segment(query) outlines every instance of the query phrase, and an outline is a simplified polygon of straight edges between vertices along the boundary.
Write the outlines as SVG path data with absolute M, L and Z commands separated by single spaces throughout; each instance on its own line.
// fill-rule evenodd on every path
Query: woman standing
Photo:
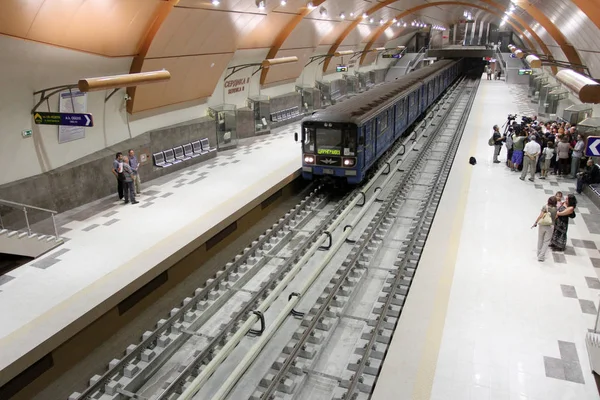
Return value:
M 569 218 L 575 218 L 575 212 L 574 210 L 577 204 L 576 198 L 573 194 L 569 194 L 566 199 L 566 201 L 557 209 L 555 224 L 550 246 L 554 251 L 563 251 L 566 249 L 567 239 L 568 222 Z
M 551 196 L 548 200 L 546 205 L 543 206 L 539 215 L 532 228 L 538 226 L 538 236 L 537 255 L 538 261 L 543 262 L 545 259 L 545 255 L 551 240 L 552 235 L 557 212 L 556 206 L 557 200 L 555 196 Z
M 542 152 L 542 155 L 544 159 L 541 163 L 541 175 L 540 179 L 546 179 L 549 172 L 552 159 L 554 156 L 554 143 L 550 141 L 548 141 L 547 145 Z

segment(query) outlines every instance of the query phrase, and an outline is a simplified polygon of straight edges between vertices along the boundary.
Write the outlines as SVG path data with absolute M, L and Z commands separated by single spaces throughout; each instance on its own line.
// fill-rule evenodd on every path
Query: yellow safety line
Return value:
M 430 400 L 444 328 L 459 247 L 461 235 L 449 235 L 449 245 L 437 287 L 435 291 L 436 295 L 423 349 L 413 388 L 412 400 Z M 459 197 L 455 205 L 455 212 L 451 232 L 462 232 L 463 225 L 472 173 L 472 168 L 467 168 L 460 191 Z M 475 154 L 478 135 L 474 132 L 469 154 Z M 484 113 L 477 110 L 477 126 L 481 126 Z M 483 97 L 488 86 L 481 86 Z M 466 160 L 459 160 L 460 163 Z
M 105 275 L 72 295 L 41 315 L 11 333 L 0 340 L 0 347 L 10 345 L 13 340 L 21 340 L 26 330 L 35 329 L 36 325 L 51 317 L 60 310 L 70 305 L 74 302 L 84 301 L 84 299 L 79 299 L 78 297 L 86 296 L 86 292 L 96 286 L 104 285 L 106 280 L 110 278 L 117 277 L 132 267 L 136 260 L 150 249 L 142 251 L 123 265 Z M 239 192 L 234 196 L 212 208 L 192 222 L 172 234 L 166 238 L 161 240 L 150 248 L 154 250 L 165 247 L 167 243 L 173 240 L 175 236 L 182 235 L 184 230 L 189 230 L 199 222 L 214 209 L 222 207 L 236 200 L 240 197 L 244 197 L 246 193 L 261 185 L 267 180 L 284 168 L 288 168 L 293 164 L 298 164 L 299 160 L 292 160 L 282 167 L 261 179 L 260 181 Z M 297 174 L 298 169 L 291 175 Z

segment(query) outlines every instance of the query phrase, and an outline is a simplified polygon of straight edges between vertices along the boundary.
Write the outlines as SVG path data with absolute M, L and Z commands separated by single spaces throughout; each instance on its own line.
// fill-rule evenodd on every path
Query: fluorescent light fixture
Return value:
M 281 6 L 285 6 L 287 4 L 286 0 L 281 0 L 280 3 Z
M 377 51 L 384 51 L 387 49 L 384 47 L 378 47 L 373 50 Z
M 291 57 L 283 57 L 271 59 L 266 59 L 262 61 L 262 67 L 264 68 L 268 68 L 275 65 L 285 64 L 297 62 L 298 61 L 298 57 L 294 56 L 289 56 Z
M 220 1 L 218 0 L 212 0 L 212 4 L 215 6 L 218 6 L 220 3 Z
M 139 86 L 140 85 L 161 82 L 170 80 L 171 76 L 167 70 L 163 70 L 159 71 L 155 71 L 139 73 L 90 78 L 85 78 L 78 81 L 78 89 L 82 92 L 87 92 L 110 89 Z
M 344 20 L 345 18 L 345 14 L 342 12 L 340 15 L 340 19 Z
M 343 51 L 336 51 L 334 54 L 334 56 L 339 57 L 349 55 L 353 55 L 355 52 L 352 50 L 345 50 Z

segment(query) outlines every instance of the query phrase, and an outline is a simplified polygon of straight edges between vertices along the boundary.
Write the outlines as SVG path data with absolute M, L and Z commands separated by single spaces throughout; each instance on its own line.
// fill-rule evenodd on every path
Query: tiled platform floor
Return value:
M 570 224 L 568 234 L 569 245 L 566 252 L 548 254 L 545 262 L 538 262 L 536 255 L 538 232 L 531 227 L 548 197 L 559 190 L 566 194 L 575 192 L 575 181 L 553 177 L 546 180 L 522 181 L 503 164 L 492 164 L 493 148 L 487 145 L 493 125 L 505 123 L 508 114 L 531 115 L 534 108 L 527 104 L 526 85 L 508 85 L 501 81 L 487 81 L 483 78 L 455 162 L 414 282 L 373 396 L 374 400 L 393 398 L 445 400 L 509 400 L 583 400 L 600 398 L 590 368 L 584 340 L 587 332 L 594 324 L 600 291 L 600 211 L 584 196 L 578 196 L 577 216 Z M 478 164 L 471 167 L 467 163 L 468 156 L 475 156 Z M 507 152 L 503 148 L 500 158 L 504 162 Z
M 299 124 L 295 124 L 273 130 L 271 134 L 242 141 L 236 149 L 223 152 L 213 159 L 142 184 L 142 194 L 137 205 L 124 205 L 114 195 L 59 215 L 60 234 L 66 239 L 66 243 L 55 250 L 1 277 L 0 282 L 0 345 L 3 354 L 0 358 L 0 371 L 22 355 L 153 267 L 156 263 L 202 234 L 261 194 L 297 171 L 301 165 L 300 148 L 292 137 Z

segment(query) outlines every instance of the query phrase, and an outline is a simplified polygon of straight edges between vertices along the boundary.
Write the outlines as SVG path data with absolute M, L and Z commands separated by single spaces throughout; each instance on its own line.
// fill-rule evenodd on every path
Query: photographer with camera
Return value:
M 489 145 L 494 147 L 493 163 L 501 163 L 498 159 L 502 146 L 504 139 L 503 135 L 500 132 L 498 125 L 494 125 L 493 128 L 493 132 L 491 137 L 489 140 Z

